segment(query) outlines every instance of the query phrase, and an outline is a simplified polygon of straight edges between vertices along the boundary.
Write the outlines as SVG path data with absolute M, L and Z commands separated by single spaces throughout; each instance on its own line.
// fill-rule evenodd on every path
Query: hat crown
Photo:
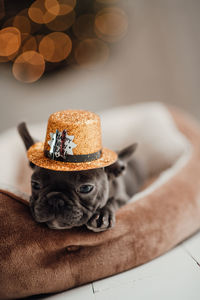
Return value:
M 79 155 L 86 155 L 98 152 L 102 149 L 101 125 L 100 121 L 100 117 L 96 114 L 88 111 L 80 110 L 65 110 L 54 113 L 49 117 L 46 136 L 44 147 L 44 151 L 50 151 L 50 147 L 52 139 L 52 135 L 58 132 L 61 134 L 65 132 L 66 136 L 71 144 L 72 148 L 68 154 Z

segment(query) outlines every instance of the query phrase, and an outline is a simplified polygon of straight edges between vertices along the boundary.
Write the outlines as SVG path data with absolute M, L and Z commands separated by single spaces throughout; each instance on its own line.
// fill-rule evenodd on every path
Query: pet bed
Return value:
M 144 166 L 149 175 L 159 173 L 156 179 L 144 190 L 133 196 L 129 203 L 117 211 L 116 217 L 117 221 L 113 229 L 100 233 L 94 233 L 83 228 L 59 231 L 49 229 L 43 224 L 38 224 L 31 218 L 28 206 L 28 195 L 30 191 L 30 179 L 31 171 L 28 167 L 24 148 L 14 128 L 0 135 L 0 230 L 1 234 L 0 243 L 0 299 L 15 299 L 33 295 L 63 291 L 80 285 L 124 271 L 144 263 L 164 253 L 197 231 L 200 227 L 200 126 L 190 116 L 173 108 L 168 109 L 160 103 L 146 103 L 112 110 L 102 113 L 102 122 L 104 141 L 106 146 L 117 150 L 130 143 L 137 141 L 139 145 L 136 155 L 138 159 L 143 160 Z M 42 140 L 40 132 L 45 132 L 45 124 L 35 125 L 30 128 L 33 135 Z

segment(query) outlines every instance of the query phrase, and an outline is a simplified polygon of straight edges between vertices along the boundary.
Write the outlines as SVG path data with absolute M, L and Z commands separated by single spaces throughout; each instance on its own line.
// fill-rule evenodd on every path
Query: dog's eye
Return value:
M 31 184 L 33 189 L 38 190 L 40 189 L 40 183 L 36 181 L 32 181 Z
M 89 185 L 81 185 L 79 188 L 79 192 L 82 193 L 88 193 L 92 191 L 94 187 L 95 186 L 91 185 L 87 184 Z

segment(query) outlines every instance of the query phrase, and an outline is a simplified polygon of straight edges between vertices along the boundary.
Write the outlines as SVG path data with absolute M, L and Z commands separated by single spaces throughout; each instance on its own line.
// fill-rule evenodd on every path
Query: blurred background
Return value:
M 182 107 L 187 111 L 200 118 L 200 23 L 200 0 L 194 0 L 107 0 L 47 1 L 45 7 L 41 8 L 40 1 L 4 1 L 0 0 L 0 131 L 15 126 L 20 122 L 34 123 L 40 121 L 46 121 L 50 114 L 56 111 L 70 108 L 91 110 L 96 112 L 116 106 L 132 104 L 138 102 L 158 101 Z

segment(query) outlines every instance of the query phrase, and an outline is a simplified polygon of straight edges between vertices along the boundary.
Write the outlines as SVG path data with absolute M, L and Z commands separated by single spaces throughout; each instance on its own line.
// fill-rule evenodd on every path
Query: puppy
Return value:
M 49 228 L 54 229 L 67 229 L 84 225 L 89 229 L 95 232 L 104 231 L 114 226 L 115 222 L 115 211 L 123 205 L 126 204 L 132 195 L 137 192 L 143 181 L 143 177 L 137 162 L 132 157 L 138 145 L 134 144 L 118 152 L 118 160 L 113 164 L 104 168 L 93 169 L 85 171 L 75 171 L 71 172 L 57 171 L 42 168 L 29 163 L 33 170 L 31 181 L 32 193 L 30 197 L 30 207 L 32 215 L 36 222 L 42 223 L 46 223 Z M 18 127 L 18 131 L 22 139 L 27 151 L 35 142 L 28 131 L 25 123 L 21 123 Z

